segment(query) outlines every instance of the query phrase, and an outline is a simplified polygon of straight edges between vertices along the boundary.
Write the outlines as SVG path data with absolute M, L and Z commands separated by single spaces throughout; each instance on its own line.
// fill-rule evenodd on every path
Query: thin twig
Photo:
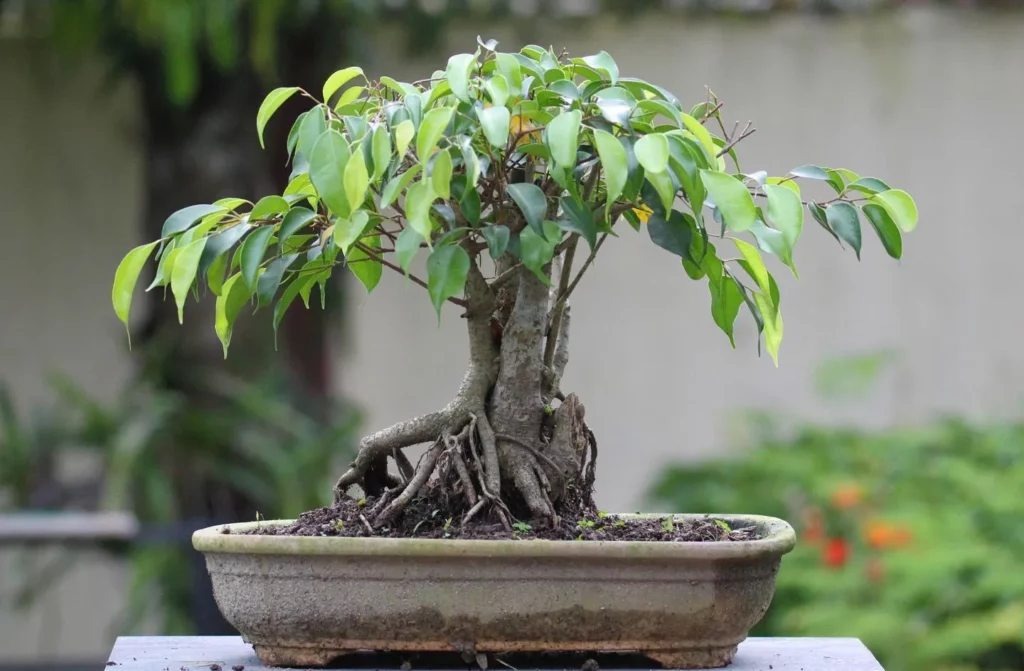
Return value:
M 359 518 L 369 534 L 370 536 L 374 535 L 374 531 L 372 527 L 366 518 L 366 517 L 361 514 L 360 513 Z
M 371 259 L 380 263 L 385 267 L 402 274 L 407 274 L 400 267 L 386 260 L 373 249 L 362 243 L 358 242 L 354 246 L 359 249 Z M 428 284 L 418 277 L 410 273 L 406 275 L 411 281 L 425 289 L 428 289 Z M 464 299 L 457 298 L 453 296 L 448 298 L 447 301 L 463 308 L 469 307 L 467 303 Z
M 716 155 L 716 159 L 726 154 L 736 145 L 742 140 L 756 132 L 756 128 L 751 128 L 751 122 L 748 122 L 742 133 L 738 136 L 736 136 L 726 144 L 720 152 Z
M 570 284 L 567 288 L 565 292 L 560 295 L 553 309 L 553 311 L 561 308 L 578 285 L 584 274 L 591 265 L 604 242 L 608 238 L 608 233 L 604 233 L 599 239 L 591 253 Z

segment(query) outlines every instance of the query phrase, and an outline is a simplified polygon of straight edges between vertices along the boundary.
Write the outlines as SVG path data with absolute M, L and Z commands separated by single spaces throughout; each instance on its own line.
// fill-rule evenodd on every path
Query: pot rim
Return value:
M 767 556 L 781 556 L 791 551 L 796 543 L 796 533 L 788 522 L 774 517 L 737 514 L 673 514 L 676 520 L 712 518 L 730 522 L 754 523 L 766 536 L 758 540 L 709 542 L 705 541 L 612 541 L 486 540 L 292 536 L 238 534 L 264 525 L 279 526 L 290 524 L 294 520 L 269 520 L 211 526 L 194 532 L 192 539 L 193 547 L 202 553 L 304 556 L 423 557 L 445 558 L 456 557 L 505 557 L 534 558 L 546 557 L 716 560 L 761 558 Z M 668 514 L 620 514 L 626 518 L 664 517 Z

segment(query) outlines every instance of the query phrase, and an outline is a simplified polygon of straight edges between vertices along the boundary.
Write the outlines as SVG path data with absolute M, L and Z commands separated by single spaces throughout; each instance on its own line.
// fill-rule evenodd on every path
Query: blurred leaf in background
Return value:
M 1005 670 L 1024 668 L 1024 530 L 1024 423 L 977 424 L 957 419 L 942 419 L 922 428 L 876 431 L 808 426 L 787 430 L 763 417 L 755 418 L 752 443 L 734 458 L 696 465 L 677 464 L 666 468 L 653 487 L 652 496 L 663 509 L 685 512 L 762 514 L 786 518 L 798 531 L 798 548 L 784 559 L 773 604 L 754 636 L 851 636 L 861 638 L 888 671 Z M 822 374 L 826 388 L 862 389 L 866 371 L 880 371 L 877 355 L 855 358 L 845 366 L 832 361 Z M 850 383 L 840 381 L 843 368 L 854 373 Z

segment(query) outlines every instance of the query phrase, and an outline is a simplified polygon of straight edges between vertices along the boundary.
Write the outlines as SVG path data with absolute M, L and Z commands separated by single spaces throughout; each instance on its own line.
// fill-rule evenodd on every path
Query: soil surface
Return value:
M 373 530 L 372 535 L 379 537 L 480 540 L 539 539 L 543 540 L 620 541 L 653 541 L 670 542 L 693 541 L 738 541 L 759 539 L 760 535 L 754 526 L 735 528 L 726 521 L 709 517 L 681 522 L 668 517 L 638 519 L 585 510 L 563 515 L 558 526 L 539 527 L 525 522 L 515 522 L 510 532 L 500 524 L 484 517 L 473 520 L 465 527 L 460 524 L 460 517 L 446 515 L 443 506 L 427 497 L 413 500 L 392 526 Z M 247 533 L 263 535 L 367 537 L 372 533 L 364 514 L 376 502 L 371 498 L 358 500 L 346 499 L 333 506 L 316 509 L 304 513 L 293 523 L 287 526 L 264 526 Z

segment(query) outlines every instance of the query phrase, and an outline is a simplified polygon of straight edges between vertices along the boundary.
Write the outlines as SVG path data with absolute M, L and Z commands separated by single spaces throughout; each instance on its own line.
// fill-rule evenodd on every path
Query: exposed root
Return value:
M 374 525 L 378 528 L 390 524 L 394 519 L 406 506 L 426 483 L 432 474 L 436 463 L 444 447 L 444 442 L 439 438 L 430 449 L 422 456 L 408 485 L 391 503 L 374 518 Z
M 407 483 L 411 480 L 414 474 L 414 469 L 411 463 L 402 450 L 397 448 L 392 450 L 392 457 L 395 461 L 401 475 L 403 485 Z
M 542 452 L 523 441 L 515 437 L 504 434 L 496 434 L 496 437 L 502 440 L 513 444 L 529 452 L 536 460 L 544 462 L 552 470 L 550 471 L 564 481 L 564 477 L 559 466 L 549 457 Z M 538 465 L 537 470 L 545 490 L 550 491 L 551 487 L 543 470 Z

